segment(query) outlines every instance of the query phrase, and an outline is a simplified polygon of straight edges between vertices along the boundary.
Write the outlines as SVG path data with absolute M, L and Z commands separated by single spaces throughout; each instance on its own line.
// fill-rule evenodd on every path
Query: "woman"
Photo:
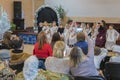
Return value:
M 97 36 L 95 45 L 102 48 L 103 47 L 105 47 L 106 37 L 106 26 L 105 21 L 102 20 L 100 26 L 98 30 L 98 35 Z
M 100 64 L 103 59 L 107 56 L 107 51 L 108 53 L 107 49 L 103 48 L 95 47 L 94 50 L 95 55 L 94 56 L 94 61 L 96 69 L 100 70 L 98 69 L 100 69 Z
M 93 41 L 91 41 L 87 35 L 87 34 L 86 32 L 86 36 L 88 43 L 88 51 L 87 55 L 85 55 L 80 47 L 75 47 L 71 50 L 70 57 L 70 66 L 71 64 L 70 70 L 72 75 L 75 76 L 97 76 L 98 74 L 96 67 L 95 69 L 94 58 L 94 52 Z
M 45 69 L 44 63 L 46 58 L 50 56 L 52 56 L 52 50 L 51 45 L 47 42 L 47 38 L 45 32 L 44 33 L 43 31 L 39 33 L 37 38 L 40 38 L 36 40 L 38 40 L 38 41 L 34 46 L 33 55 L 34 55 L 39 59 L 40 65 L 39 63 L 39 68 L 41 68 Z
M 60 33 L 55 32 L 57 33 L 54 33 L 52 37 L 51 44 L 52 50 L 53 48 L 53 47 L 56 42 L 61 40 L 61 38 L 59 34 Z
M 69 59 L 68 58 L 64 58 L 64 54 L 65 44 L 63 41 L 57 41 L 54 46 L 53 51 L 53 57 L 49 57 L 47 58 L 45 63 L 46 69 L 52 72 L 60 73 L 65 74 L 69 74 Z

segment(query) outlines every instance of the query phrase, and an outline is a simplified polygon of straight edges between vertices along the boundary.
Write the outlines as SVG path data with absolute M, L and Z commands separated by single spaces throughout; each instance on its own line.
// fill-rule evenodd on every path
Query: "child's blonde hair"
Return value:
M 65 43 L 62 41 L 57 41 L 54 46 L 53 49 L 53 56 L 59 58 L 63 58 L 64 56 Z
M 78 66 L 83 60 L 84 62 L 85 56 L 81 48 L 77 47 L 73 47 L 73 48 L 70 53 L 70 65 L 74 67 Z

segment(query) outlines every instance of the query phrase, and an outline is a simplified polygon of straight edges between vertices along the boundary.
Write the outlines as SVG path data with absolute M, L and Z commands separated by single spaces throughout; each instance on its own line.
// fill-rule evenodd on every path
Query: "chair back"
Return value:
M 105 80 L 103 77 L 99 76 L 93 76 L 85 77 L 81 76 L 77 76 L 73 78 L 76 80 Z
M 107 62 L 105 65 L 105 76 L 107 79 L 108 80 L 120 80 L 120 63 L 112 62 Z

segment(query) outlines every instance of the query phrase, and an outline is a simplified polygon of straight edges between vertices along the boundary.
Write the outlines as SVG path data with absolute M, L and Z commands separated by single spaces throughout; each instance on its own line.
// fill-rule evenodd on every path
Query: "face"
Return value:
M 103 25 L 102 21 L 101 20 L 100 25 Z
M 44 25 L 44 26 L 48 26 L 48 24 L 45 20 Z
M 54 20 L 53 25 L 54 26 L 56 26 L 56 22 Z
M 109 29 L 113 29 L 113 26 L 109 26 Z
M 40 26 L 42 27 L 43 25 L 44 24 L 40 22 L 39 25 Z

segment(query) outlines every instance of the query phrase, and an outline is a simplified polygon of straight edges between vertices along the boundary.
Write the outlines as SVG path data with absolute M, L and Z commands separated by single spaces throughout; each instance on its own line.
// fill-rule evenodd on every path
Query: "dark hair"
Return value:
M 103 27 L 107 26 L 106 25 L 106 22 L 103 20 L 100 21 L 103 23 Z
M 17 49 L 21 48 L 23 43 L 23 38 L 22 40 L 19 36 L 18 39 L 12 40 L 11 44 L 12 43 L 11 45 L 13 49 Z
M 58 32 L 54 33 L 52 37 L 51 43 L 52 49 L 55 43 L 56 42 L 60 40 L 61 40 L 61 38 Z

